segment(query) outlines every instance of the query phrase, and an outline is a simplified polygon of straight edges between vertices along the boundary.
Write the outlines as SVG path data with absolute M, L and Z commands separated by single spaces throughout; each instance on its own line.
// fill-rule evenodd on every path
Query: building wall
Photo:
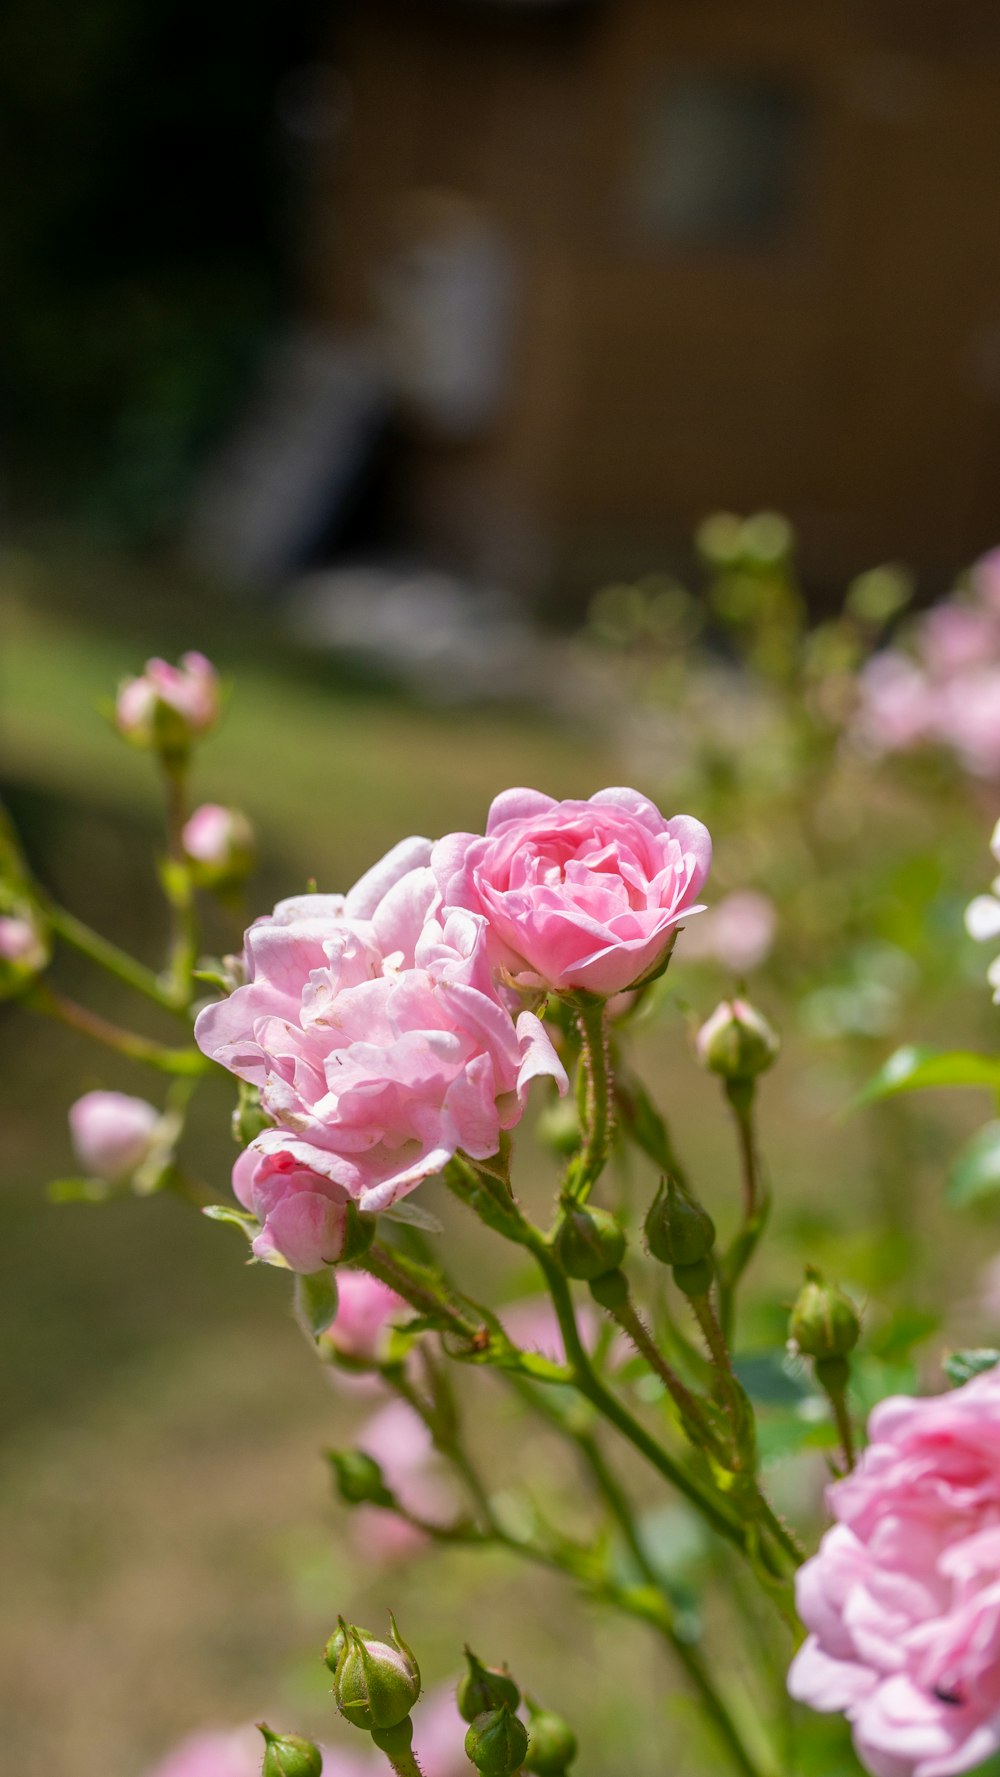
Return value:
M 676 549 L 708 508 L 778 506 L 797 520 L 813 572 L 832 577 L 868 561 L 901 554 L 935 571 L 1000 538 L 1000 17 L 973 4 L 776 0 L 609 0 L 574 19 L 512 20 L 408 1 L 366 0 L 346 15 L 337 50 L 353 90 L 352 124 L 338 191 L 316 214 L 315 311 L 338 324 L 371 318 L 378 271 L 392 251 L 408 194 L 434 186 L 471 199 L 512 247 L 517 292 L 506 400 L 479 437 L 452 441 L 414 424 L 415 515 L 431 536 L 459 549 L 485 537 L 499 570 L 583 579 Z M 761 231 L 657 232 L 637 216 L 652 119 L 670 103 L 671 80 L 772 84 L 797 104 L 779 222 Z

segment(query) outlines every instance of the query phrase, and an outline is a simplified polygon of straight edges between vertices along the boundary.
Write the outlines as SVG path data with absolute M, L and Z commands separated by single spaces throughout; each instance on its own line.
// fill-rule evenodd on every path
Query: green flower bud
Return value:
M 341 1618 L 336 1629 L 331 1635 L 324 1647 L 324 1661 L 331 1673 L 335 1673 L 347 1641 L 347 1630 Z
M 381 1468 L 377 1461 L 361 1449 L 327 1452 L 339 1496 L 345 1504 L 353 1506 L 367 1503 L 389 1508 L 395 1504 L 392 1493 L 386 1486 Z
M 277 1735 L 264 1723 L 257 1723 L 258 1727 L 265 1740 L 265 1751 L 262 1769 L 262 1777 L 320 1777 L 323 1766 L 321 1751 L 311 1742 L 296 1735 Z
M 618 1268 L 625 1253 L 626 1241 L 624 1232 L 613 1215 L 595 1206 L 579 1205 L 568 1208 L 557 1237 L 556 1250 L 561 1265 L 567 1276 L 575 1279 L 592 1280 Z
M 457 1706 L 462 1719 L 471 1724 L 480 1715 L 505 1705 L 513 1712 L 518 1708 L 521 1698 L 518 1686 L 507 1669 L 489 1668 L 484 1666 L 467 1645 L 464 1651 L 468 1669 L 458 1684 L 456 1695 Z
M 529 1745 L 528 1733 L 519 1719 L 504 1703 L 498 1708 L 483 1712 L 477 1716 L 469 1728 L 465 1740 L 466 1755 L 484 1777 L 510 1777 L 522 1768 Z
M 857 1312 L 847 1296 L 824 1283 L 821 1274 L 813 1267 L 806 1267 L 806 1281 L 793 1308 L 789 1328 L 791 1340 L 801 1354 L 819 1360 L 842 1359 L 854 1348 L 860 1333 L 860 1322 Z
M 721 1002 L 698 1032 L 695 1045 L 698 1058 L 704 1066 L 731 1082 L 751 1081 L 772 1066 L 779 1054 L 780 1040 L 777 1033 L 764 1017 L 744 998 Z
M 577 1754 L 578 1744 L 576 1737 L 566 1721 L 559 1715 L 540 1708 L 528 1699 L 530 1722 L 530 1745 L 525 1761 L 525 1769 L 538 1777 L 562 1777 Z
M 334 1695 L 341 1714 L 354 1725 L 364 1730 L 393 1728 L 405 1720 L 419 1697 L 421 1686 L 419 1669 L 412 1653 L 400 1639 L 394 1619 L 390 1613 L 391 1643 L 380 1640 L 353 1626 L 341 1625 L 345 1637 L 334 1675 Z
M 664 1178 L 661 1182 L 657 1195 L 646 1216 L 645 1225 L 646 1240 L 651 1255 L 663 1263 L 674 1266 L 687 1266 L 697 1264 L 711 1253 L 715 1239 L 715 1224 L 702 1206 L 681 1192 L 672 1178 Z
M 712 1265 L 708 1259 L 703 1259 L 689 1265 L 674 1265 L 673 1270 L 673 1279 L 679 1289 L 688 1296 L 695 1297 L 706 1295 L 710 1290 L 714 1277 Z
M 590 1292 L 595 1301 L 602 1307 L 612 1312 L 624 1307 L 628 1300 L 629 1290 L 627 1278 L 619 1269 L 604 1273 L 590 1282 Z

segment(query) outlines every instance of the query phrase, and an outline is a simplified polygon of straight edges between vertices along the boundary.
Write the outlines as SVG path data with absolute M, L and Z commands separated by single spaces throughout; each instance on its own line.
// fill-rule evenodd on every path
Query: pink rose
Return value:
M 364 1271 L 345 1269 L 338 1277 L 338 1306 L 335 1318 L 322 1337 L 321 1344 L 339 1357 L 360 1365 L 375 1365 L 382 1354 L 387 1329 L 394 1320 L 413 1315 L 409 1305 L 389 1287 Z
M 116 1092 L 96 1090 L 84 1095 L 73 1104 L 69 1112 L 71 1138 L 77 1158 L 89 1175 L 117 1183 L 131 1176 L 145 1160 L 150 1152 L 160 1118 L 158 1111 L 146 1101 Z
M 1000 1371 L 994 1370 L 945 1395 L 927 1399 L 891 1398 L 876 1407 L 869 1424 L 870 1443 L 853 1474 L 828 1488 L 828 1504 L 838 1522 L 798 1574 L 798 1610 L 810 1634 L 793 1662 L 788 1681 L 793 1696 L 819 1710 L 846 1712 L 859 1756 L 874 1777 L 949 1777 L 971 1770 L 1000 1749 Z
M 435 846 L 432 863 L 446 904 L 486 916 L 492 957 L 523 985 L 543 984 L 558 990 L 583 989 L 607 997 L 636 984 L 663 960 L 681 920 L 703 909 L 695 903 L 711 866 L 711 839 L 703 824 L 685 815 L 666 820 L 651 802 L 632 789 L 609 788 L 584 801 L 559 802 L 531 789 L 511 789 L 495 799 L 489 812 L 485 837 L 454 833 Z
M 933 734 L 938 712 L 938 694 L 923 671 L 906 655 L 896 649 L 888 648 L 874 654 L 862 670 L 858 683 L 860 701 L 855 727 L 861 741 L 876 752 L 906 751 Z
M 685 940 L 685 960 L 713 959 L 738 976 L 750 971 L 766 959 L 773 945 L 777 924 L 776 908 L 772 900 L 758 891 L 747 889 L 732 892 L 706 911 Z
M 970 603 L 951 599 L 932 607 L 922 618 L 919 629 L 919 651 L 926 666 L 934 677 L 944 678 L 994 660 L 1000 645 L 1000 630 L 996 614 Z
M 253 830 L 246 816 L 238 810 L 215 804 L 204 804 L 195 810 L 183 827 L 181 841 L 185 855 L 196 868 L 195 874 L 209 883 L 236 879 L 246 874 L 252 863 L 254 844 Z
M 281 1155 L 287 1184 L 290 1161 L 299 1173 L 290 1190 L 317 1198 L 316 1176 L 328 1182 L 327 1196 L 334 1207 L 351 1197 L 363 1212 L 376 1214 L 441 1170 L 459 1150 L 482 1160 L 497 1153 L 501 1131 L 518 1123 L 531 1079 L 546 1073 L 565 1090 L 567 1078 L 539 1019 L 526 1012 L 514 1021 L 493 988 L 483 918 L 458 910 L 444 910 L 431 870 L 411 865 L 430 851 L 426 841 L 404 841 L 345 897 L 300 897 L 251 927 L 246 936 L 247 983 L 197 1018 L 196 1039 L 207 1054 L 260 1089 L 261 1104 L 276 1125 L 259 1135 L 240 1164 L 239 1190 L 276 1189 L 277 1173 L 257 1174 L 257 1157 Z M 285 1251 L 285 1233 L 271 1231 L 277 1251 Z
M 309 1274 L 336 1263 L 343 1256 L 348 1228 L 348 1193 L 339 1185 L 297 1163 L 292 1154 L 282 1151 L 263 1154 L 254 1143 L 237 1158 L 232 1175 L 233 1191 L 239 1202 L 263 1224 L 251 1245 L 255 1256 L 266 1262 L 287 1266 L 297 1273 Z
M 943 692 L 938 727 L 940 737 L 954 749 L 965 768 L 974 776 L 990 779 L 1000 775 L 1000 665 L 966 672 L 953 678 Z
M 144 747 L 184 748 L 194 739 L 208 732 L 217 722 L 220 706 L 218 676 L 212 663 L 201 653 L 189 652 L 182 656 L 179 667 L 155 657 L 148 661 L 143 674 L 127 681 L 120 688 L 116 704 L 116 722 L 120 732 L 134 744 Z

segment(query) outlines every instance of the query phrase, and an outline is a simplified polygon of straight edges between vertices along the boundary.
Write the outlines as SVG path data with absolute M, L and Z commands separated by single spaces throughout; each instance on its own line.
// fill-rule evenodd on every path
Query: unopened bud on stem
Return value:
M 614 1216 L 599 1207 L 588 1205 L 567 1206 L 556 1242 L 557 1255 L 566 1275 L 575 1279 L 592 1280 L 618 1268 L 625 1253 L 626 1241 L 624 1232 Z
M 468 1669 L 458 1684 L 456 1695 L 457 1706 L 462 1719 L 471 1724 L 477 1716 L 506 1704 L 511 1711 L 516 1711 L 520 1703 L 520 1689 L 507 1669 L 489 1668 L 483 1665 L 467 1645 L 464 1651 Z
M 856 1344 L 860 1333 L 860 1319 L 852 1303 L 844 1293 L 826 1284 L 818 1270 L 811 1266 L 806 1268 L 806 1281 L 793 1308 L 789 1328 L 791 1340 L 801 1354 L 817 1360 L 817 1371 L 820 1362 L 843 1361 Z M 829 1374 L 835 1387 L 838 1372 L 833 1368 Z
M 651 1255 L 663 1263 L 673 1266 L 692 1266 L 707 1258 L 715 1243 L 715 1228 L 711 1217 L 701 1205 L 681 1192 L 672 1178 L 664 1178 L 645 1219 L 646 1240 Z
M 465 1740 L 465 1750 L 470 1761 L 484 1777 L 511 1777 L 522 1768 L 529 1745 L 528 1732 L 514 1713 L 503 1703 L 499 1708 L 483 1712 L 477 1716 L 469 1728 Z
M 698 1032 L 695 1045 L 698 1058 L 704 1066 L 729 1082 L 749 1082 L 772 1066 L 780 1052 L 780 1040 L 776 1031 L 757 1009 L 742 997 L 720 1003 Z
M 338 1708 L 345 1719 L 363 1730 L 394 1728 L 406 1719 L 419 1697 L 421 1686 L 419 1669 L 411 1651 L 400 1639 L 394 1619 L 390 1613 L 391 1642 L 383 1641 L 353 1626 L 340 1623 L 343 1639 L 336 1665 L 333 1689 Z M 332 1646 L 328 1643 L 327 1660 Z
M 536 1777 L 564 1777 L 578 1750 L 578 1744 L 575 1734 L 564 1719 L 553 1712 L 541 1709 L 528 1698 L 530 1725 L 530 1742 L 524 1768 Z
M 265 1751 L 262 1769 L 262 1777 L 320 1777 L 323 1766 L 322 1756 L 315 1744 L 299 1736 L 275 1734 L 265 1723 L 257 1723 L 265 1742 Z

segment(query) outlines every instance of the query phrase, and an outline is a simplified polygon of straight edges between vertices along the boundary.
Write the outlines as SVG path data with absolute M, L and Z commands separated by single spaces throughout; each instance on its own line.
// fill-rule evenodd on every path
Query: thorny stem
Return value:
M 585 1127 L 582 1147 L 571 1164 L 566 1191 L 578 1200 L 584 1199 L 607 1163 L 614 1132 L 613 1078 L 611 1073 L 605 1001 L 581 994 L 577 1004 L 577 1021 L 581 1039 L 581 1057 L 586 1075 Z
M 770 1194 L 761 1168 L 755 1135 L 753 1111 L 755 1088 L 753 1081 L 729 1081 L 726 1086 L 726 1094 L 736 1127 L 742 1187 L 742 1223 L 718 1266 L 721 1323 L 726 1337 L 731 1331 L 736 1291 L 740 1279 L 751 1259 L 764 1229 L 770 1209 Z
M 698 1447 L 708 1450 L 717 1460 L 724 1461 L 724 1453 L 699 1401 L 660 1352 L 630 1298 L 623 1306 L 607 1310 L 664 1385 L 680 1411 L 682 1423 Z
M 124 1056 L 168 1074 L 188 1076 L 207 1072 L 211 1064 L 197 1048 L 170 1048 L 115 1024 L 44 983 L 38 982 L 23 999 L 29 1008 L 47 1015 Z

